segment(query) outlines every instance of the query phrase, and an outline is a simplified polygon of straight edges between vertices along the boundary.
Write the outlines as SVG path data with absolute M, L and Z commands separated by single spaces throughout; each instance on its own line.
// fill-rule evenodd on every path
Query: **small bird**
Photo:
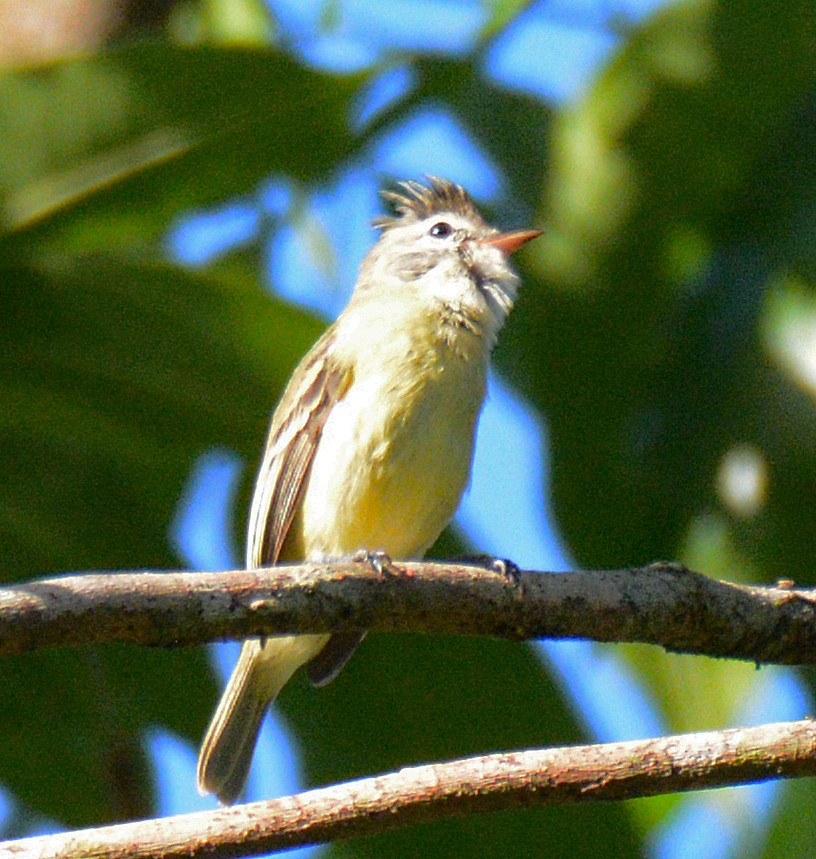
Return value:
M 486 224 L 470 196 L 460 185 L 429 176 L 427 186 L 410 180 L 382 196 L 394 206 L 394 214 L 374 221 L 381 235 L 364 260 L 349 304 L 296 368 L 274 413 L 255 485 L 248 523 L 247 567 L 251 569 L 286 561 L 338 559 L 380 550 L 392 558 L 420 559 L 452 518 L 470 477 L 477 420 L 484 400 L 490 352 L 513 304 L 519 282 L 508 256 L 541 232 L 533 230 L 502 233 Z M 363 632 L 335 632 L 247 639 L 202 743 L 197 770 L 198 789 L 231 805 L 243 792 L 265 710 L 301 664 L 313 684 L 320 686 L 335 678 L 363 637 Z

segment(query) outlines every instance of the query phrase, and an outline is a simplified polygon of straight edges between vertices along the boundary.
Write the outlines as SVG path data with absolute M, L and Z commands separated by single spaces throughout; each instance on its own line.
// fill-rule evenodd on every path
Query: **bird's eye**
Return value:
M 432 237 L 443 239 L 451 235 L 453 231 L 451 225 L 446 222 L 438 222 L 430 228 L 429 233 Z

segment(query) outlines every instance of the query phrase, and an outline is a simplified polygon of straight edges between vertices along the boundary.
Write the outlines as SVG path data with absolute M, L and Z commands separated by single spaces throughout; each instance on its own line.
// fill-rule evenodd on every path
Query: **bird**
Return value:
M 297 366 L 272 416 L 249 511 L 246 562 L 249 570 L 282 562 L 346 559 L 360 553 L 380 552 L 393 559 L 421 559 L 452 518 L 470 479 L 477 422 L 485 397 L 490 353 L 515 301 L 519 280 L 508 257 L 541 232 L 537 230 L 502 232 L 488 225 L 467 190 L 449 180 L 430 176 L 423 182 L 408 180 L 380 193 L 393 209 L 373 222 L 380 236 L 364 258 L 348 305 Z M 300 666 L 317 687 L 334 679 L 365 635 L 360 631 L 340 631 L 329 634 L 286 635 L 247 639 L 202 742 L 197 769 L 198 790 L 216 795 L 223 804 L 233 804 L 244 790 L 264 712 Z

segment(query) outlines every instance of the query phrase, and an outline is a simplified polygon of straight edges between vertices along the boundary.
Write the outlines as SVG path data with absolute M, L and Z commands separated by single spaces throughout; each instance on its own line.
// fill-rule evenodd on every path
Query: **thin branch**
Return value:
M 743 659 L 760 663 L 801 664 L 816 663 L 816 592 L 782 587 L 752 587 L 720 582 L 670 563 L 617 571 L 590 571 L 559 574 L 528 572 L 509 577 L 479 566 L 429 563 L 400 563 L 379 574 L 369 564 L 350 561 L 219 573 L 156 572 L 84 574 L 37 580 L 0 588 L 0 655 L 57 646 L 119 641 L 148 645 L 190 645 L 220 639 L 290 632 L 320 632 L 346 627 L 395 632 L 414 631 L 495 636 L 513 639 L 570 638 L 651 643 L 673 651 Z
M 444 818 L 534 806 L 623 799 L 816 774 L 816 720 L 806 720 L 749 728 L 685 735 L 642 741 L 515 752 L 415 767 L 280 799 L 206 812 L 1 843 L 0 853 L 20 859 L 58 857 L 65 859 L 179 859 L 183 857 L 235 857 L 370 834 Z

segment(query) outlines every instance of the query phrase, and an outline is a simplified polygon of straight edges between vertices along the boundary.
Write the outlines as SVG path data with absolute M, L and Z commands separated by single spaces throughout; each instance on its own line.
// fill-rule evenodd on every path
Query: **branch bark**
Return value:
M 675 564 L 661 563 L 635 569 L 562 573 L 523 572 L 509 577 L 475 565 L 399 562 L 380 574 L 364 563 L 350 561 L 214 573 L 163 572 L 99 573 L 41 579 L 0 588 L 0 655 L 57 646 L 119 641 L 162 646 L 198 644 L 212 640 L 262 634 L 322 632 L 345 627 L 394 632 L 415 631 L 496 636 L 513 639 L 568 638 L 651 643 L 673 651 L 743 659 L 759 663 L 806 664 L 816 662 L 816 592 L 788 587 L 752 587 L 713 580 Z
M 1 843 L 0 854 L 22 859 L 177 859 L 195 857 L 235 857 L 369 834 L 444 818 L 541 805 L 621 799 L 816 774 L 816 720 L 804 720 L 750 728 L 693 734 L 641 741 L 513 752 L 403 769 L 398 772 L 316 790 L 289 797 L 225 809 Z

